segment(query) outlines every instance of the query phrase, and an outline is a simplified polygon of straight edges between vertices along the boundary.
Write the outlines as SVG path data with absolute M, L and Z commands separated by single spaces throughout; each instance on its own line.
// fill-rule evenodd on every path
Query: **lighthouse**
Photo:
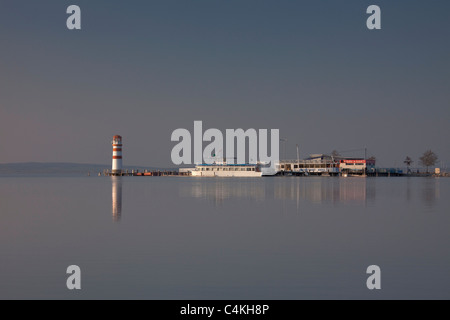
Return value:
M 121 175 L 122 173 L 122 138 L 120 135 L 116 135 L 113 137 L 112 144 L 113 148 L 112 163 L 112 175 Z

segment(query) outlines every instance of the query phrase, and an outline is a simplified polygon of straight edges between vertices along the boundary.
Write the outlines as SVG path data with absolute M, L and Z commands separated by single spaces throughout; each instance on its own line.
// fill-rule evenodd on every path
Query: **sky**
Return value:
M 171 150 L 177 144 L 169 139 L 176 128 L 185 128 L 193 132 L 193 121 L 202 120 L 204 129 L 279 129 L 281 138 L 287 139 L 287 158 L 295 158 L 298 143 L 301 158 L 313 153 L 330 153 L 333 149 L 349 156 L 362 156 L 364 146 L 376 158 L 379 166 L 400 166 L 407 155 L 416 161 L 427 148 L 433 150 L 444 163 L 450 163 L 449 136 L 450 107 L 450 1 L 370 1 L 230 0 L 154 1 L 74 0 L 10 1 L 0 0 L 0 163 L 23 162 L 67 162 L 107 164 L 111 161 L 111 139 L 114 134 L 122 134 L 124 145 L 124 165 L 171 167 Z M 81 30 L 68 30 L 66 8 L 73 3 L 81 7 Z M 371 3 L 381 7 L 381 30 L 368 30 L 366 9 Z

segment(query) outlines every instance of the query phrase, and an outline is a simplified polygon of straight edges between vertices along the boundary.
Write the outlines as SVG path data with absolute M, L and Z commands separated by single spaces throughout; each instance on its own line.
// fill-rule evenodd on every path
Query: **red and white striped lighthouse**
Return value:
M 112 144 L 113 148 L 112 163 L 112 174 L 115 175 L 121 175 L 122 171 L 122 138 L 120 135 L 116 135 L 113 137 Z

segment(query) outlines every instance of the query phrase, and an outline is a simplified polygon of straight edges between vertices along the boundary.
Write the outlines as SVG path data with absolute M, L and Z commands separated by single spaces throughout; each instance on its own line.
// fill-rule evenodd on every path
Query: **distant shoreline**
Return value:
M 57 162 L 53 163 L 37 162 L 26 162 L 22 163 L 8 163 L 0 164 L 0 175 L 21 174 L 19 175 L 28 174 L 32 175 L 41 174 L 78 174 L 85 175 L 89 174 L 94 175 L 101 173 L 110 167 L 110 165 L 104 164 L 91 164 L 69 163 L 61 163 Z M 124 170 L 159 170 L 163 171 L 168 169 L 164 168 L 137 166 L 125 166 Z

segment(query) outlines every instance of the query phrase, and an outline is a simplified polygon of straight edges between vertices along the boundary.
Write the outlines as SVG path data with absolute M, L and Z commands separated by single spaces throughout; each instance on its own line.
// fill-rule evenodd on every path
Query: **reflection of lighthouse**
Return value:
M 119 135 L 115 135 L 113 138 L 112 144 L 113 148 L 112 165 L 112 174 L 115 175 L 121 175 L 122 171 L 122 137 Z
M 117 222 L 121 219 L 122 209 L 122 181 L 120 177 L 117 177 L 113 176 L 112 178 L 111 176 L 112 182 L 112 213 L 113 221 Z

